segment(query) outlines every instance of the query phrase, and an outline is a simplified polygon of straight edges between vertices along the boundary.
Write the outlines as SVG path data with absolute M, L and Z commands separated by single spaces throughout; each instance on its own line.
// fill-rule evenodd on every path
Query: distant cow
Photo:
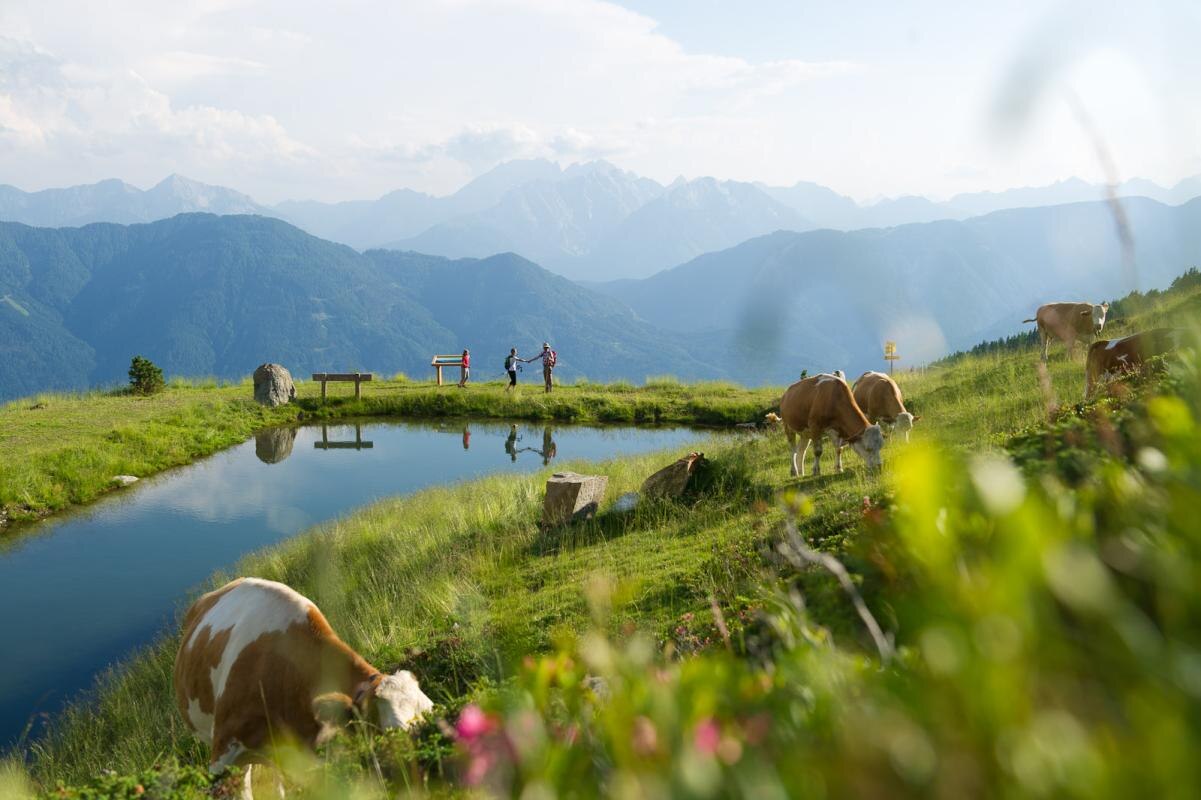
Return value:
M 791 474 L 803 476 L 804 460 L 811 442 L 815 442 L 815 461 L 813 475 L 819 475 L 824 433 L 829 432 L 835 448 L 835 469 L 842 471 L 841 450 L 848 444 L 863 458 L 869 469 L 877 469 L 880 464 L 880 451 L 884 440 L 879 425 L 870 424 L 857 405 L 845 380 L 828 373 L 806 378 L 791 385 L 781 399 L 779 420 L 783 422 L 785 432 L 792 447 Z M 799 436 L 806 442 L 798 466 Z M 774 414 L 767 416 L 770 422 Z
M 253 578 L 240 578 L 200 598 L 187 610 L 174 671 L 174 686 L 179 710 L 190 727 L 211 747 L 210 768 L 215 774 L 234 764 L 247 764 L 264 760 L 264 751 L 282 736 L 290 736 L 312 748 L 323 742 L 355 712 L 385 728 L 407 728 L 433 707 L 410 672 L 401 670 L 390 676 L 381 673 L 339 639 L 315 604 L 284 584 Z
M 906 442 L 917 418 L 905 408 L 900 389 L 890 376 L 879 372 L 869 371 L 862 374 L 856 381 L 853 387 L 853 396 L 860 409 L 869 421 L 875 423 L 883 422 L 894 427 L 896 431 L 904 433 Z
M 1036 322 L 1042 345 L 1042 360 L 1047 362 L 1050 339 L 1059 339 L 1065 343 L 1069 358 L 1073 357 L 1076 338 L 1090 338 L 1101 333 L 1105 323 L 1109 304 L 1073 303 L 1060 302 L 1040 306 L 1034 318 L 1024 320 L 1025 323 Z
M 1119 374 L 1140 370 L 1147 359 L 1166 353 L 1176 348 L 1179 343 L 1179 330 L 1161 328 L 1141 332 L 1119 339 L 1098 341 L 1092 344 L 1087 353 L 1085 370 L 1086 376 L 1084 399 L 1089 400 L 1099 384 Z

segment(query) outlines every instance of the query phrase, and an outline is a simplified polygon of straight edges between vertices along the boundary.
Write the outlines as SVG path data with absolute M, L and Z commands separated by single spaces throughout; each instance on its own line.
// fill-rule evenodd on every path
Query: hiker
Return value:
M 464 388 L 470 377 L 470 355 L 468 349 L 464 349 L 461 359 L 461 376 L 459 384 L 458 383 L 459 388 Z
M 533 359 L 522 359 L 517 356 L 517 348 L 513 347 L 505 360 L 504 368 L 508 375 L 509 379 L 509 383 L 505 390 L 506 392 L 514 388 L 517 383 L 517 373 L 520 368 L 520 364 L 527 363 Z
M 552 389 L 552 373 L 557 361 L 557 355 L 555 351 L 551 349 L 549 343 L 544 342 L 542 352 L 540 358 L 542 362 L 545 385 L 545 392 L 549 393 Z

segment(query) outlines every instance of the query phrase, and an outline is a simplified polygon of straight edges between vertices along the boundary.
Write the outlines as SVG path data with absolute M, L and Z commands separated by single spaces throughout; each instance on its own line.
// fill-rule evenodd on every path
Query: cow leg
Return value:
M 823 444 L 824 436 L 819 434 L 815 439 L 814 453 L 815 457 L 813 473 L 814 478 L 820 476 L 821 472 L 821 458 L 823 450 Z
M 791 476 L 796 477 L 798 473 L 797 454 L 798 442 L 796 433 L 790 429 L 786 429 L 785 433 L 788 441 L 791 452 L 790 469 Z
M 804 466 L 805 460 L 808 454 L 810 444 L 810 440 L 806 438 L 804 448 L 800 450 L 799 466 L 799 470 L 793 473 L 794 476 L 804 477 Z M 796 459 L 796 454 L 794 450 L 794 459 Z
M 843 469 L 842 460 L 842 453 L 845 446 L 843 442 L 839 437 L 836 436 L 831 438 L 835 449 L 835 469 L 836 473 L 842 473 Z

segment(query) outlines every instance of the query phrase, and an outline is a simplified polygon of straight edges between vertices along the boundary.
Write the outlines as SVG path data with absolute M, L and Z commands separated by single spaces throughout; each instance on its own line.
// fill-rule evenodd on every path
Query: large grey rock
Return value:
M 277 364 L 266 363 L 259 366 L 255 371 L 253 376 L 255 400 L 259 403 L 270 407 L 274 407 L 288 403 L 296 397 L 296 390 L 291 375 L 287 369 Z
M 607 476 L 583 475 L 571 472 L 554 474 L 547 482 L 542 522 L 546 526 L 554 526 L 593 517 L 604 497 L 608 481 Z
M 297 434 L 297 429 L 293 427 L 281 427 L 277 428 L 270 428 L 256 433 L 255 438 L 256 442 L 255 447 L 257 457 L 264 463 L 271 464 L 282 462 L 291 455 Z
M 647 497 L 677 497 L 682 495 L 698 466 L 704 462 L 703 453 L 692 452 L 687 456 L 662 469 L 648 477 L 644 482 L 641 488 L 641 493 Z

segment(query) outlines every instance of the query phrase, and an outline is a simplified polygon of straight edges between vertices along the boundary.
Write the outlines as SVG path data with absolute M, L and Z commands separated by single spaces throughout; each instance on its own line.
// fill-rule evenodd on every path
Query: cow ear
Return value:
M 1108 302 L 1105 302 L 1101 304 L 1102 309 L 1106 311 L 1110 308 Z
M 345 724 L 351 718 L 353 703 L 349 696 L 340 692 L 331 692 L 319 695 L 313 699 L 311 706 L 315 718 L 325 725 L 339 726 Z

